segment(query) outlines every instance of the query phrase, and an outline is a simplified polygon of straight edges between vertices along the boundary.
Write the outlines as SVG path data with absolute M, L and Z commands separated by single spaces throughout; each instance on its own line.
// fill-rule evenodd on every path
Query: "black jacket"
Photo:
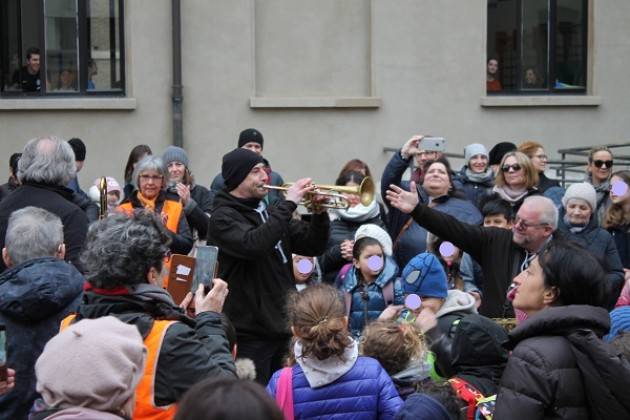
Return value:
M 456 218 L 430 208 L 420 203 L 411 214 L 417 223 L 444 240 L 450 241 L 456 246 L 471 255 L 482 267 L 484 276 L 483 289 L 483 297 L 479 313 L 488 317 L 509 317 L 514 315 L 510 304 L 506 304 L 506 295 L 513 278 L 520 272 L 520 267 L 525 258 L 526 251 L 513 242 L 511 230 L 496 228 L 487 228 L 460 222 Z
M 19 187 L 19 185 L 15 180 L 15 179 L 11 177 L 8 181 L 7 183 L 0 185 L 0 201 L 1 201 L 13 191 Z
M 72 202 L 73 198 L 73 191 L 65 187 L 25 182 L 25 184 L 19 187 L 6 198 L 0 202 L 0 248 L 4 247 L 6 231 L 10 214 L 14 211 L 29 206 L 39 207 L 59 216 L 63 224 L 64 242 L 66 246 L 66 260 L 71 261 L 81 272 L 82 268 L 79 259 L 87 234 L 88 222 L 85 212 Z M 4 270 L 6 266 L 0 259 L 0 270 Z
M 609 228 L 608 230 L 612 236 L 614 241 L 621 261 L 624 268 L 630 268 L 630 226 L 621 227 Z
M 221 324 L 221 315 L 214 312 L 203 312 L 194 319 L 188 318 L 173 302 L 167 292 L 156 286 L 143 284 L 127 290 L 127 294 L 115 294 L 107 295 L 105 291 L 91 289 L 86 292 L 75 321 L 85 318 L 92 319 L 110 315 L 137 327 L 144 339 L 150 331 L 155 319 L 178 321 L 167 329 L 159 355 L 154 389 L 155 395 L 155 403 L 160 406 L 171 404 L 181 399 L 182 395 L 197 382 L 211 376 L 236 377 L 236 371 L 231 355 L 226 335 Z
M 559 187 L 561 186 L 559 182 L 555 180 L 553 180 L 547 177 L 544 172 L 539 172 L 539 182 L 537 186 L 536 187 L 538 191 L 542 194 L 544 194 L 547 189 L 554 187 Z
M 573 305 L 545 309 L 525 321 L 511 332 L 508 348 L 514 348 L 501 380 L 494 416 L 497 420 L 569 419 L 574 420 L 600 418 L 594 415 L 594 409 L 611 409 L 609 419 L 627 419 L 630 412 L 612 406 L 611 394 L 627 392 L 630 380 L 630 369 L 627 362 L 614 355 L 600 339 L 609 330 L 610 320 L 606 309 L 584 305 Z M 597 358 L 595 371 L 582 360 L 585 353 Z M 599 373 L 606 375 L 605 380 Z
M 614 239 L 606 230 L 598 226 L 596 215 L 593 214 L 587 226 L 580 232 L 574 233 L 570 231 L 570 227 L 564 222 L 564 209 L 562 209 L 559 220 L 558 229 L 566 238 L 576 242 L 586 249 L 598 259 L 599 259 L 606 273 L 608 294 L 607 303 L 607 308 L 612 311 L 624 284 L 624 272 Z
M 31 260 L 7 270 L 0 275 L 0 323 L 6 327 L 7 339 L 7 366 L 16 370 L 16 387 L 9 393 L 0 397 L 0 420 L 17 420 L 26 419 L 29 411 L 38 395 L 36 389 L 35 362 L 42 352 L 46 342 L 58 332 L 61 320 L 79 306 L 83 289 L 84 279 L 74 266 L 64 261 L 51 257 L 44 257 Z
M 172 253 L 185 255 L 189 253 L 193 246 L 193 239 L 191 231 L 185 216 L 185 212 L 183 212 L 178 224 L 177 232 L 175 233 L 168 231 L 171 236 L 171 240 L 170 249 Z M 169 194 L 164 191 L 161 191 L 156 199 L 155 208 L 155 213 L 160 214 L 166 200 L 173 200 L 177 201 L 179 198 Z M 133 209 L 143 209 L 144 207 L 137 197 L 138 192 L 136 189 L 128 199 L 124 200 L 121 204 L 131 202 Z
M 289 291 L 295 290 L 292 263 L 292 253 L 309 256 L 319 255 L 323 252 L 328 238 L 329 224 L 328 214 L 313 215 L 310 223 L 293 220 L 292 215 L 297 205 L 284 199 L 267 210 L 256 211 L 259 201 L 238 199 L 222 189 L 214 199 L 214 208 L 209 227 L 208 244 L 219 246 L 219 277 L 228 282 L 230 292 L 223 309 L 235 326 L 239 340 L 246 339 L 266 340 L 285 339 L 290 335 L 285 314 L 286 296 Z
M 212 205 L 212 198 L 208 189 L 199 185 L 193 185 L 190 191 L 191 197 L 184 209 L 187 221 L 191 230 L 196 230 L 198 240 L 206 240 L 207 236 L 209 217 Z
M 330 234 L 325 252 L 320 257 L 320 264 L 323 274 L 323 281 L 329 284 L 333 283 L 339 271 L 348 261 L 342 258 L 341 253 L 341 244 L 345 239 L 354 240 L 355 233 L 360 226 L 364 224 L 375 224 L 381 227 L 385 228 L 380 215 L 361 222 L 350 221 L 342 219 L 333 220 L 330 225 Z

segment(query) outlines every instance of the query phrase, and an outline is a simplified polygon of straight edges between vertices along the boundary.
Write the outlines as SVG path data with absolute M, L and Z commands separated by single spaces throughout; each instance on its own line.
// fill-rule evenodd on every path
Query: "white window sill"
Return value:
M 253 108 L 378 108 L 382 105 L 382 101 L 380 97 L 250 97 L 250 107 Z
M 585 95 L 575 96 L 563 95 L 531 96 L 505 96 L 494 95 L 490 96 L 484 96 L 480 98 L 480 105 L 483 107 L 543 107 L 547 106 L 560 107 L 595 107 L 602 105 L 602 98 L 599 96 L 591 96 Z
M 18 99 L 0 98 L 0 111 L 44 110 L 135 110 L 137 106 L 136 98 L 108 97 L 98 97 L 82 98 L 75 97 L 71 98 L 56 98 Z

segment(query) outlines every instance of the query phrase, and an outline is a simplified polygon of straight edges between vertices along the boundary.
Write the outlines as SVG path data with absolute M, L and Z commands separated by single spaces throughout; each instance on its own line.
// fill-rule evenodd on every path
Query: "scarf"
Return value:
M 300 340 L 295 340 L 294 349 L 295 359 L 302 369 L 311 388 L 318 388 L 332 383 L 352 369 L 358 357 L 358 344 L 354 339 L 346 349 L 342 357 L 335 356 L 322 360 L 315 358 L 302 356 L 302 346 Z
M 490 181 L 494 178 L 494 173 L 491 168 L 487 168 L 484 172 L 480 173 L 476 173 L 472 171 L 466 166 L 464 170 L 465 177 L 471 182 L 480 184 L 481 183 L 486 183 Z
M 529 191 L 527 189 L 521 190 L 516 190 L 512 189 L 506 185 L 502 187 L 496 186 L 493 187 L 493 191 L 499 194 L 502 199 L 511 203 L 516 203 L 527 195 Z
M 587 227 L 588 223 L 584 224 L 574 224 L 570 222 L 569 217 L 566 213 L 563 217 L 563 220 L 566 225 L 569 229 L 570 232 L 575 234 L 581 232 Z
M 380 210 L 377 201 L 373 200 L 368 206 L 364 206 L 363 204 L 359 203 L 358 205 L 351 207 L 347 209 L 332 209 L 331 212 L 335 217 L 346 221 L 355 222 L 364 222 L 379 216 Z
M 156 201 L 157 197 L 153 199 L 149 199 L 143 196 L 141 192 L 139 191 L 138 190 L 137 198 L 144 208 L 150 210 L 154 212 L 156 207 Z

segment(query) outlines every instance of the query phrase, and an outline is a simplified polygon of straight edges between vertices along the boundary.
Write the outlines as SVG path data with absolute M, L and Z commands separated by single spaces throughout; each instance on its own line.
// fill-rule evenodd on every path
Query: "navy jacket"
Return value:
M 294 365 L 292 377 L 294 412 L 295 419 L 375 420 L 392 419 L 402 406 L 402 402 L 391 379 L 386 372 L 376 360 L 368 357 L 359 357 L 352 368 L 348 372 L 332 383 L 318 388 L 311 388 L 300 366 Z M 267 387 L 267 391 L 275 397 L 278 380 L 282 369 L 273 375 Z
M 0 420 L 17 420 L 26 419 L 31 406 L 38 396 L 35 391 L 36 379 L 34 369 L 35 363 L 48 340 L 58 333 L 61 320 L 78 307 L 82 296 L 84 279 L 73 265 L 52 257 L 44 257 L 31 260 L 7 270 L 0 275 L 0 324 L 6 325 L 7 339 L 7 366 L 16 370 L 16 386 L 11 392 L 0 397 Z

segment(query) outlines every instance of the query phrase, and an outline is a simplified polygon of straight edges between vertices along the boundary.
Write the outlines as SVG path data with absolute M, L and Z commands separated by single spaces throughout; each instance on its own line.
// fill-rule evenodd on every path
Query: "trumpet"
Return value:
M 99 189 L 100 201 L 99 219 L 103 219 L 107 217 L 108 208 L 107 193 L 108 195 L 107 186 L 107 178 L 104 176 L 100 178 L 98 189 Z
M 370 177 L 365 177 L 359 186 L 343 186 L 333 185 L 313 184 L 315 188 L 313 191 L 306 194 L 300 203 L 302 205 L 311 211 L 318 208 L 347 209 L 351 206 L 345 195 L 358 195 L 361 203 L 366 207 L 374 200 L 375 192 L 375 187 L 373 182 Z M 282 191 L 286 192 L 294 183 L 286 183 L 281 186 L 263 185 L 266 189 Z M 322 202 L 313 202 L 314 196 L 324 196 L 328 198 Z

